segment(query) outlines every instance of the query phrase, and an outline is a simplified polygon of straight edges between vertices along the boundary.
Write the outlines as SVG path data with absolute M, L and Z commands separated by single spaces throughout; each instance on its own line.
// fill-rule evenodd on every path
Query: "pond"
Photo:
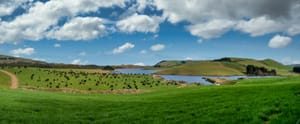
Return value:
M 167 80 L 184 81 L 188 83 L 199 83 L 205 85 L 211 85 L 213 84 L 209 82 L 202 78 L 223 78 L 229 80 L 236 80 L 240 78 L 262 78 L 275 77 L 273 76 L 195 76 L 177 75 L 158 75 Z M 138 68 L 133 68 L 135 69 L 116 69 L 113 73 L 130 74 L 152 74 L 158 71 L 159 70 L 146 70 Z

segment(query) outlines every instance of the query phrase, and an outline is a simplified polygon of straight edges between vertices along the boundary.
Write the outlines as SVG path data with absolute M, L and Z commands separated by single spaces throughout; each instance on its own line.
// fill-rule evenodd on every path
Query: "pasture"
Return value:
M 300 118 L 300 86 L 299 77 L 291 77 L 287 78 L 261 79 L 252 79 L 241 81 L 236 85 L 226 86 L 208 86 L 196 87 L 174 88 L 165 88 L 157 89 L 153 92 L 137 94 L 73 94 L 57 92 L 36 91 L 26 90 L 0 90 L 0 96 L 1 100 L 0 105 L 0 123 L 26 123 L 30 124 L 41 123 L 53 123 L 57 124 L 68 123 L 113 123 L 117 124 L 122 123 L 138 124 L 143 123 L 171 123 L 217 123 L 238 124 L 242 123 L 257 124 L 261 123 L 276 124 L 295 124 Z
M 90 70 L 84 69 L 86 70 L 72 69 L 47 69 L 35 68 L 13 67 L 5 67 L 5 69 L 15 74 L 19 78 L 21 87 L 33 89 L 60 90 L 58 89 L 65 90 L 75 90 L 73 89 L 82 90 L 94 91 L 101 90 L 111 90 L 109 91 L 118 90 L 139 90 L 157 88 L 173 86 L 179 85 L 178 83 L 168 82 L 162 80 L 157 78 L 153 78 L 151 75 L 135 74 L 116 74 L 104 73 L 100 70 Z

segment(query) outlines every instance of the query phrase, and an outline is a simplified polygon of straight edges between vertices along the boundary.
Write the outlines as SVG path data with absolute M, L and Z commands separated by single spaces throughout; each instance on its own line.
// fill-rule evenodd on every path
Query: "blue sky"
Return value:
M 234 0 L 223 1 L 217 0 L 189 0 L 185 1 L 181 0 L 175 0 L 171 2 L 166 0 L 113 0 L 109 1 L 103 0 L 80 0 L 76 1 L 68 0 L 35 1 L 29 0 L 20 0 L 12 1 L 9 0 L 0 2 L 0 36 L 0 54 L 17 56 L 58 63 L 88 64 L 107 65 L 129 64 L 152 65 L 162 60 L 183 60 L 187 59 L 198 60 L 214 59 L 224 57 L 240 57 L 260 59 L 271 58 L 286 64 L 293 64 L 300 63 L 300 58 L 299 54 L 300 50 L 300 16 L 297 12 L 300 8 L 300 3 L 296 0 L 282 1 L 266 0 L 240 1 L 232 3 Z M 215 5 L 214 10 L 211 5 Z

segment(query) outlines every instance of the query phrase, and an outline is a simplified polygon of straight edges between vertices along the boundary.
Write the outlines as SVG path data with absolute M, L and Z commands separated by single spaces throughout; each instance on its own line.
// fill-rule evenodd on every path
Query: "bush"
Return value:
M 103 70 L 113 70 L 115 69 L 111 66 L 105 66 L 104 65 Z

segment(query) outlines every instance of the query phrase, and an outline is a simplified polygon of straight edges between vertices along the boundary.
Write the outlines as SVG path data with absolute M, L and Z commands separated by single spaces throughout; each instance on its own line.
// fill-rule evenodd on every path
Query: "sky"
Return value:
M 260 59 L 270 58 L 286 64 L 300 64 L 300 0 L 200 0 L 0 0 L 0 54 L 21 57 L 50 62 L 59 63 L 109 65 L 131 64 L 142 65 L 153 65 L 162 60 L 210 60 L 225 57 L 238 57 Z

